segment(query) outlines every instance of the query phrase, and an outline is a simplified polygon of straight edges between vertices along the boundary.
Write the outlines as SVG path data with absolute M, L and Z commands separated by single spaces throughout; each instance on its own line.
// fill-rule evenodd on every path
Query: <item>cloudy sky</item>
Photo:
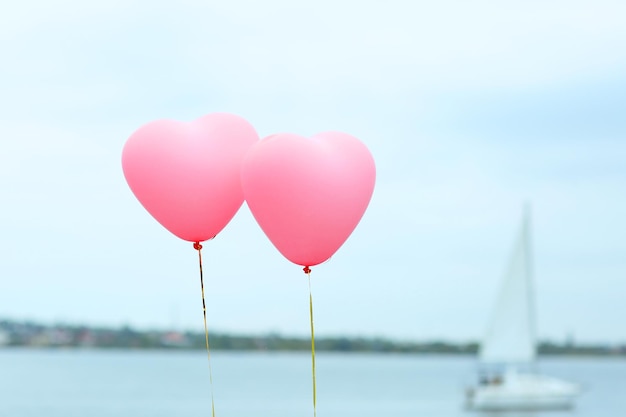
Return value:
M 579 341 L 626 343 L 626 302 L 626 5 L 618 1 L 455 2 L 323 0 L 295 2 L 288 0 L 122 1 L 26 0 L 2 6 L 0 25 L 0 317 L 56 322 L 202 330 L 202 317 L 196 253 L 191 244 L 174 237 L 149 216 L 129 190 L 121 170 L 121 150 L 128 137 L 143 124 L 162 117 L 189 121 L 211 112 L 232 112 L 249 120 L 262 137 L 284 131 L 307 135 L 330 130 L 346 131 L 366 143 L 376 160 L 378 176 L 373 200 L 357 229 L 330 261 L 313 269 L 316 330 L 321 335 L 380 336 L 410 340 L 475 340 L 482 336 L 520 223 L 525 200 L 532 206 L 538 328 L 541 336 L 562 342 L 569 334 Z M 209 325 L 215 331 L 308 335 L 308 286 L 301 268 L 286 261 L 264 236 L 245 204 L 230 224 L 204 249 Z

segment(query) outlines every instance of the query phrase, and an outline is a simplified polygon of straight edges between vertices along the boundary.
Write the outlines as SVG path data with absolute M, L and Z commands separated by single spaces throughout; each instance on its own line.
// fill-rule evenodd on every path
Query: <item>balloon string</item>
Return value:
M 208 362 L 210 385 L 211 399 L 212 417 L 215 417 L 214 395 L 213 386 L 211 359 L 209 342 L 206 309 L 204 286 L 203 278 L 202 257 L 201 252 L 202 246 L 199 242 L 195 242 L 194 247 L 198 252 L 201 289 L 202 300 L 203 314 L 204 324 L 205 340 Z
M 315 338 L 314 329 L 313 310 L 313 306 L 310 275 L 311 271 L 308 266 L 304 268 L 304 272 L 306 273 L 308 278 L 309 292 L 309 308 L 310 318 L 311 340 L 312 366 L 312 385 L 313 403 L 314 417 L 316 417 L 316 373 L 315 350 Z

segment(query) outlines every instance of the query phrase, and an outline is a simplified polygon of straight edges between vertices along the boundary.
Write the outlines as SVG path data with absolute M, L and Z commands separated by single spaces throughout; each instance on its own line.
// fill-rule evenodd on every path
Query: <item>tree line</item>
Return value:
M 145 349 L 205 349 L 205 336 L 203 332 L 161 330 L 140 330 L 127 326 L 116 328 L 95 327 L 78 325 L 46 325 L 38 323 L 0 320 L 0 347 L 47 347 Z M 421 354 L 453 354 L 476 355 L 480 347 L 477 342 L 457 343 L 442 341 L 400 341 L 377 337 L 316 337 L 315 344 L 316 351 L 327 352 L 359 352 Z M 210 332 L 209 337 L 211 350 L 265 351 L 310 351 L 312 342 L 309 337 L 299 337 L 285 336 L 275 333 L 263 335 L 239 335 L 220 332 Z M 538 349 L 540 355 L 609 355 L 626 356 L 626 345 L 619 346 L 575 344 L 571 342 L 559 343 L 545 341 L 539 344 Z

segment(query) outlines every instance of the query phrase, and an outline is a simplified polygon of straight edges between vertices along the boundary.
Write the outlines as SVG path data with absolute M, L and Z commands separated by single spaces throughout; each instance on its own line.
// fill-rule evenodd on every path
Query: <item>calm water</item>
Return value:
M 206 355 L 201 352 L 65 351 L 2 349 L 0 353 L 0 417 L 144 417 L 194 417 L 211 415 L 208 365 Z M 475 364 L 473 358 L 432 356 L 318 354 L 318 417 L 416 417 L 479 417 L 484 415 L 465 411 L 462 406 L 463 387 L 472 381 Z M 287 417 L 312 416 L 310 356 L 306 354 L 240 353 L 216 352 L 212 356 L 215 404 L 217 417 Z M 485 416 L 564 417 L 607 417 L 626 416 L 626 359 L 549 359 L 541 362 L 541 369 L 544 373 L 582 383 L 588 388 L 574 411 L 566 412 L 502 414 L 489 414 Z

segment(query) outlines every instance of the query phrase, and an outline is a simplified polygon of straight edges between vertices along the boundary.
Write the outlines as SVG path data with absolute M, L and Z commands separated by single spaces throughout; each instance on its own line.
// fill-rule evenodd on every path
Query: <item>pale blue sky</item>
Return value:
M 526 1 L 495 5 L 491 2 L 335 1 L 296 2 L 284 0 L 249 1 L 95 2 L 32 0 L 5 6 L 0 14 L 0 205 L 0 317 L 143 327 L 179 326 L 201 331 L 201 313 L 195 250 L 163 229 L 139 205 L 125 183 L 120 166 L 121 148 L 130 134 L 142 124 L 161 117 L 190 120 L 210 112 L 229 111 L 248 119 L 263 137 L 283 130 L 308 135 L 327 130 L 341 130 L 359 137 L 371 150 L 377 163 L 378 180 L 373 200 L 359 227 L 331 261 L 313 270 L 317 331 L 323 335 L 346 334 L 419 340 L 438 338 L 464 340 L 481 338 L 520 222 L 523 201 L 532 202 L 539 333 L 544 337 L 563 341 L 570 332 L 580 341 L 626 342 L 626 330 L 618 320 L 625 315 L 626 271 L 626 31 L 623 24 L 626 8 L 621 1 Z M 271 331 L 303 335 L 308 334 L 308 290 L 302 270 L 283 259 L 260 231 L 245 205 L 228 227 L 205 247 L 209 323 L 214 330 L 261 333 Z

